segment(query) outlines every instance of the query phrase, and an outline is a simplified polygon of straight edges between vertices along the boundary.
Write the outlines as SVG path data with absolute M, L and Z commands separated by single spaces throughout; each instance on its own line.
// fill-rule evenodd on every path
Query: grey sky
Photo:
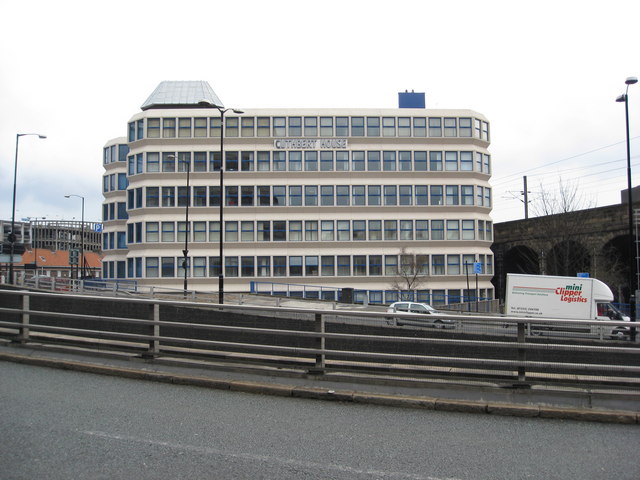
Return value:
M 290 107 L 397 107 L 397 92 L 407 89 L 426 92 L 427 108 L 469 108 L 485 114 L 491 122 L 495 222 L 523 217 L 523 204 L 518 198 L 524 174 L 529 176 L 529 191 L 557 188 L 557 178 L 576 183 L 587 202 L 603 205 L 619 202 L 619 191 L 626 186 L 624 106 L 614 101 L 624 90 L 626 76 L 640 76 L 638 26 L 640 3 L 632 1 L 587 2 L 573 1 L 381 1 L 327 0 L 320 2 L 246 0 L 242 2 L 119 0 L 99 4 L 69 0 L 0 1 L 0 217 L 10 218 L 15 134 L 33 132 L 48 135 L 46 141 L 27 136 L 20 140 L 17 217 L 80 218 L 79 199 L 63 197 L 70 193 L 86 196 L 86 219 L 100 220 L 102 148 L 107 139 L 125 135 L 127 121 L 162 80 L 207 80 L 226 106 L 241 108 Z M 633 164 L 637 170 L 640 129 L 640 83 L 629 90 Z

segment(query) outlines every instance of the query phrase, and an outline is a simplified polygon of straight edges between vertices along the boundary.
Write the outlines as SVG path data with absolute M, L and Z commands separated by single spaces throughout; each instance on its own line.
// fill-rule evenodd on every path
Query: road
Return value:
M 465 414 L 275 397 L 155 383 L 1 362 L 0 375 L 0 479 L 12 479 L 224 479 L 391 479 L 395 480 L 604 479 L 638 479 L 640 472 L 638 458 L 639 426 Z

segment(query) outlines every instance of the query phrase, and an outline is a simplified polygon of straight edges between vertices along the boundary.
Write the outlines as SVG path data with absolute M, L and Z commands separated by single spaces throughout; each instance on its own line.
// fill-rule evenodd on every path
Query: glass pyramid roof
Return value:
M 170 108 L 199 106 L 204 101 L 212 106 L 224 107 L 222 103 L 208 83 L 205 81 L 162 81 L 141 107 L 142 111 L 157 108 Z

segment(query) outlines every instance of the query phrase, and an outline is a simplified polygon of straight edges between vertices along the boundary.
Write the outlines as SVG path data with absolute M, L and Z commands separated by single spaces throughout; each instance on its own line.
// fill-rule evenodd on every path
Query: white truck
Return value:
M 505 306 L 505 315 L 510 316 L 579 320 L 603 320 L 626 321 L 631 320 L 612 304 L 614 297 L 609 287 L 599 280 L 592 278 L 568 277 L 520 274 L 507 274 Z M 554 326 L 552 330 L 577 331 L 602 335 L 601 329 L 597 327 L 579 329 L 562 326 Z M 604 334 L 614 337 L 623 337 L 629 334 L 629 328 L 623 327 L 615 327 Z M 539 332 L 541 328 L 550 329 L 536 324 L 535 328 Z

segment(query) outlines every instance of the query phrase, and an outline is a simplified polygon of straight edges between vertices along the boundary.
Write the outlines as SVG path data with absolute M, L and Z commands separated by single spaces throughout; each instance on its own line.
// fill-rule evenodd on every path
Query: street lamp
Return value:
M 13 273 L 13 260 L 15 244 L 17 237 L 15 233 L 15 218 L 16 196 L 17 175 L 18 155 L 19 139 L 23 136 L 37 136 L 41 139 L 46 139 L 47 136 L 35 133 L 17 133 L 16 138 L 15 158 L 14 167 L 13 190 L 12 212 L 11 229 L 8 239 L 10 243 L 9 275 L 9 282 L 14 284 Z
M 84 278 L 85 274 L 84 267 L 84 224 L 85 202 L 85 197 L 80 195 L 72 194 L 68 194 L 70 195 L 65 195 L 65 198 L 75 197 L 80 198 L 82 202 L 81 225 L 81 248 L 80 257 L 81 265 L 80 270 L 81 274 L 81 278 Z
M 185 300 L 187 296 L 188 286 L 188 241 L 190 232 L 189 217 L 189 206 L 191 202 L 190 181 L 190 176 L 191 162 L 189 159 L 186 163 L 186 194 L 185 217 L 185 244 L 183 252 L 184 257 L 183 262 L 184 278 L 183 287 Z
M 626 88 L 625 94 L 618 96 L 616 102 L 625 102 L 626 138 L 627 162 L 628 206 L 629 238 L 629 259 L 633 259 L 635 249 L 634 244 L 633 211 L 632 190 L 630 144 L 629 127 L 628 94 L 628 87 L 638 82 L 637 77 L 628 77 L 625 82 Z M 630 262 L 629 281 L 629 288 L 631 320 L 635 322 L 635 311 L 633 303 L 631 301 L 632 295 L 637 288 L 637 276 L 635 264 L 635 259 Z M 632 331 L 632 337 L 635 337 L 635 328 Z
M 219 255 L 220 261 L 219 284 L 219 304 L 224 304 L 224 272 L 223 249 L 223 245 L 224 225 L 223 221 L 224 199 L 224 126 L 224 114 L 230 110 L 234 113 L 243 115 L 244 111 L 231 108 L 225 108 L 219 105 L 213 104 L 206 100 L 199 101 L 200 106 L 217 109 L 220 113 L 221 128 L 220 149 L 220 170 L 219 181 L 220 194 L 219 217 L 220 232 L 219 233 Z

